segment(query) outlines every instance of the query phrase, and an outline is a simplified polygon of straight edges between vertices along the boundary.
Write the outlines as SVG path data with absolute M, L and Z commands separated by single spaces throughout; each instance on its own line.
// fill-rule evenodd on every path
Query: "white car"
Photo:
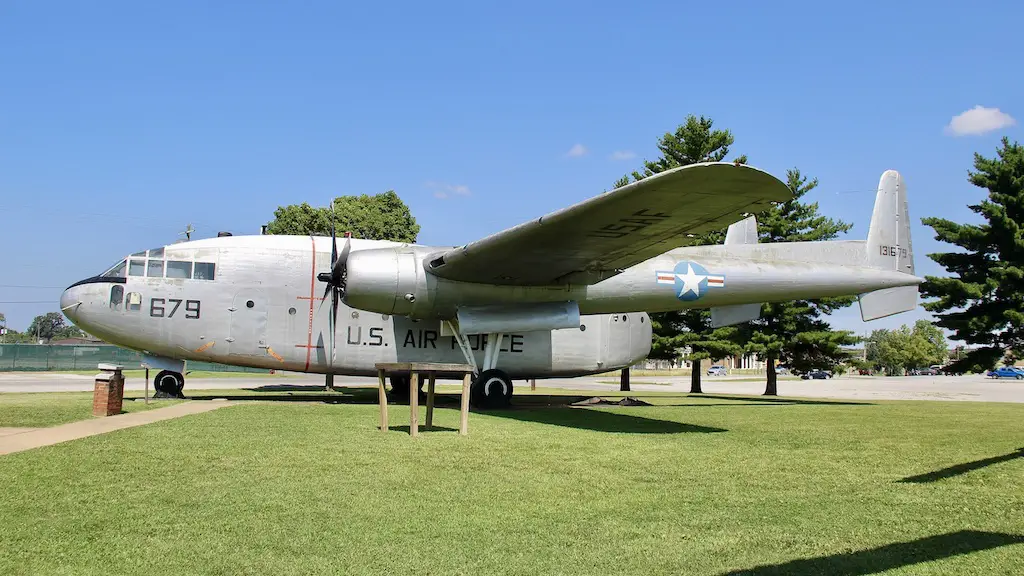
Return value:
M 707 376 L 715 376 L 726 375 L 727 371 L 724 366 L 716 365 L 712 365 L 707 371 Z

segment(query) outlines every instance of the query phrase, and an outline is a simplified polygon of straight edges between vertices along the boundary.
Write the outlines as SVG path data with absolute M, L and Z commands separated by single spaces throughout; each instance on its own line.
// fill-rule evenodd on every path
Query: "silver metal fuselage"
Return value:
M 337 359 L 329 363 L 328 300 L 323 302 L 324 286 L 315 276 L 330 269 L 330 238 L 285 236 L 233 236 L 167 245 L 161 260 L 214 263 L 216 272 L 214 280 L 135 276 L 127 274 L 123 279 L 92 277 L 65 290 L 60 306 L 74 323 L 103 340 L 156 357 L 214 362 L 240 366 L 343 375 L 374 375 L 374 363 L 404 361 L 464 363 L 465 358 L 452 335 L 441 336 L 439 319 L 414 318 L 338 306 Z M 497 366 L 513 378 L 541 378 L 592 374 L 626 367 L 646 357 L 651 346 L 651 326 L 647 313 L 584 315 L 580 329 L 504 334 Z M 470 334 L 469 341 L 478 362 L 483 361 L 487 336 Z M 400 246 L 394 243 L 353 240 L 354 246 Z

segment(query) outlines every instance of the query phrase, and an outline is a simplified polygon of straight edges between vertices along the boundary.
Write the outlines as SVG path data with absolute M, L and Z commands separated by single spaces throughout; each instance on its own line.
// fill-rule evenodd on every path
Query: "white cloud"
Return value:
M 610 159 L 615 160 L 628 160 L 633 158 L 637 155 L 634 152 L 626 150 L 621 151 L 615 151 L 610 155 Z
M 440 199 L 447 199 L 453 195 L 458 196 L 468 196 L 472 193 L 467 185 L 456 185 L 440 182 L 435 182 L 431 181 L 426 183 L 427 187 L 434 190 L 434 197 Z
M 946 133 L 957 136 L 968 135 L 979 135 L 1016 124 L 1016 120 L 1009 115 L 996 108 L 987 108 L 976 104 L 975 107 L 953 117 L 950 123 L 945 128 Z
M 565 154 L 569 157 L 582 157 L 588 153 L 588 149 L 584 145 L 577 143 Z

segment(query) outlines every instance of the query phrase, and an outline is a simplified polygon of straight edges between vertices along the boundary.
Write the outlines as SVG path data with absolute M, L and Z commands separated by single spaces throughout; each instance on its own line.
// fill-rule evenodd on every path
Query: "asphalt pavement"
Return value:
M 777 387 L 780 396 L 861 400 L 880 399 L 907 400 L 944 400 L 1024 403 L 1024 381 L 988 378 L 982 375 L 959 376 L 917 376 L 895 377 L 842 376 L 824 380 L 780 380 Z M 0 377 L 0 392 L 39 392 L 92 391 L 94 383 L 93 376 L 51 372 L 1 372 Z M 192 390 L 256 389 L 280 386 L 318 386 L 324 383 L 323 375 L 291 374 L 275 377 L 186 378 L 185 394 Z M 759 395 L 764 391 L 764 381 L 749 381 L 749 376 L 707 376 L 702 379 L 703 393 Z M 595 392 L 618 392 L 617 376 L 538 379 L 537 388 L 561 388 Z M 689 392 L 690 376 L 633 376 L 631 380 L 632 391 Z M 336 376 L 335 386 L 376 386 L 375 378 Z M 145 388 L 142 378 L 130 376 L 126 378 L 126 390 L 141 391 Z M 516 388 L 528 386 L 527 382 L 515 381 Z

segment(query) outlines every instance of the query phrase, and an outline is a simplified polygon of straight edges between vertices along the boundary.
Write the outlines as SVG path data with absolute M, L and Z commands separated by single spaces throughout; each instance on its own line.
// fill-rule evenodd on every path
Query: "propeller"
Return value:
M 332 367 L 336 359 L 336 333 L 337 316 L 339 299 L 345 295 L 345 281 L 347 277 L 347 269 L 346 264 L 350 249 L 351 233 L 345 232 L 345 244 L 339 257 L 334 217 L 334 204 L 332 200 L 331 209 L 331 236 L 332 240 L 331 263 L 331 271 L 318 274 L 318 280 L 326 284 L 321 307 L 330 292 L 331 306 L 329 317 L 329 334 L 330 350 L 329 363 Z

